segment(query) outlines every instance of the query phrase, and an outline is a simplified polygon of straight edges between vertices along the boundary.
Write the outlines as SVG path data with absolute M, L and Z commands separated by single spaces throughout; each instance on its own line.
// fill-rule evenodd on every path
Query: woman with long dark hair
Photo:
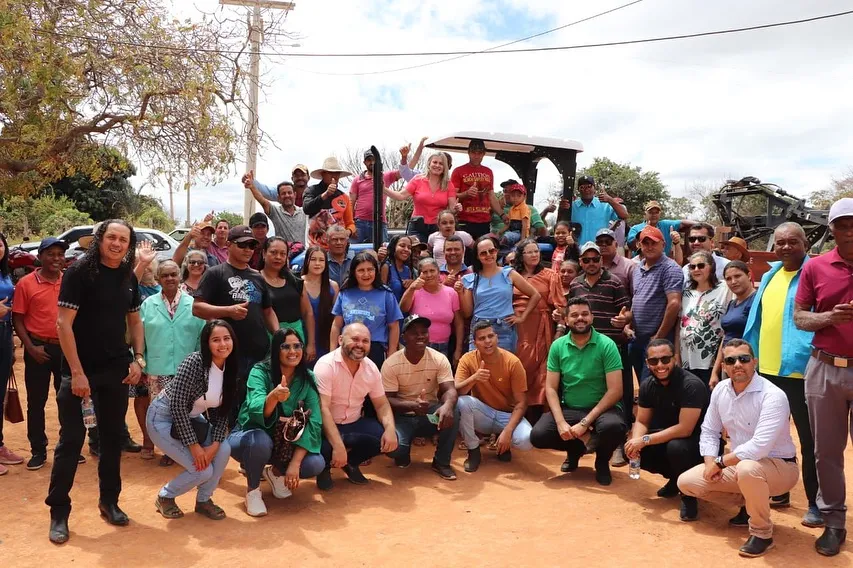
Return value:
M 753 284 L 750 269 L 745 262 L 738 260 L 732 260 L 725 268 L 723 272 L 724 278 L 732 297 L 729 301 L 720 322 L 724 335 L 719 347 L 709 383 L 709 387 L 713 389 L 722 378 L 722 346 L 731 339 L 743 339 L 747 323 L 755 298 L 756 290 Z
M 179 366 L 174 378 L 150 405 L 146 421 L 149 434 L 156 445 L 186 470 L 162 487 L 155 502 L 156 509 L 167 519 L 182 518 L 183 514 L 174 499 L 197 486 L 195 511 L 213 520 L 222 520 L 226 513 L 212 501 L 211 497 L 218 484 L 230 456 L 230 448 L 227 437 L 229 411 L 235 403 L 237 387 L 238 353 L 235 334 L 231 326 L 225 320 L 215 319 L 206 323 L 202 329 L 200 339 L 200 351 L 191 353 Z
M 330 279 L 329 263 L 324 250 L 317 246 L 312 246 L 306 250 L 301 274 L 314 317 L 316 359 L 330 352 L 329 340 L 334 316 L 331 312 L 339 290 L 338 284 Z
M 269 289 L 272 305 L 281 329 L 287 328 L 295 330 L 304 343 L 306 360 L 313 361 L 316 357 L 315 334 L 315 322 L 310 300 L 304 286 L 304 282 L 293 274 L 288 266 L 289 245 L 283 237 L 274 236 L 266 239 L 260 264 L 260 271 Z
M 374 253 L 365 251 L 356 254 L 351 263 L 349 274 L 341 289 L 332 311 L 335 317 L 330 335 L 330 346 L 337 346 L 339 337 L 344 327 L 355 322 L 363 323 L 370 331 L 371 343 L 369 358 L 380 368 L 388 354 L 396 351 L 399 346 L 400 327 L 398 322 L 403 318 L 398 302 L 392 291 L 381 283 L 378 262 Z
M 416 259 L 413 258 L 412 239 L 405 235 L 392 237 L 388 245 L 388 257 L 381 267 L 380 274 L 383 283 L 390 288 L 398 302 L 402 299 L 403 294 L 417 276 L 415 265 Z
M 511 266 L 500 267 L 497 262 L 498 244 L 494 238 L 485 235 L 477 240 L 475 245 L 476 255 L 473 262 L 473 274 L 463 275 L 462 282 L 464 288 L 461 297 L 462 313 L 467 318 L 471 318 L 471 329 L 477 321 L 488 320 L 498 336 L 499 347 L 512 352 L 516 350 L 517 336 L 516 326 L 522 325 L 535 310 L 540 300 L 540 293 Z M 520 314 L 516 316 L 513 306 L 513 286 L 529 297 L 527 308 Z M 473 337 L 469 344 L 469 350 L 474 350 Z
M 14 285 L 11 279 L 11 273 L 9 269 L 9 250 L 5 235 L 0 232 L 0 401 L 4 400 L 12 367 L 14 351 L 12 336 L 11 308 L 14 292 Z M 3 442 L 3 417 L 0 415 L 0 476 L 9 472 L 5 465 L 16 465 L 24 462 L 23 458 L 13 453 Z
M 325 469 L 325 460 L 320 453 L 322 438 L 322 422 L 318 392 L 313 373 L 307 367 L 301 339 L 293 329 L 280 329 L 273 334 L 269 358 L 253 367 L 247 381 L 247 394 L 237 419 L 237 427 L 228 438 L 232 456 L 245 469 L 247 481 L 246 510 L 250 516 L 264 516 L 267 512 L 260 488 L 261 475 L 268 481 L 275 497 L 281 499 L 289 497 L 299 484 L 299 480 L 315 477 Z M 287 463 L 281 463 L 273 452 L 276 436 L 283 435 L 276 430 L 280 419 L 293 417 L 295 412 L 305 417 L 302 434 L 295 440 L 290 440 L 294 446 L 292 456 Z

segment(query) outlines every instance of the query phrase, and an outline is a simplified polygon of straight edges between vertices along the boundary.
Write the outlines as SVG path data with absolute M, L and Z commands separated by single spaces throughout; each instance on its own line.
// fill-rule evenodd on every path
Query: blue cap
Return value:
M 38 253 L 40 254 L 49 248 L 53 246 L 59 246 L 64 250 L 62 251 L 68 250 L 69 246 L 66 242 L 59 239 L 55 237 L 48 237 L 41 241 L 38 248 Z

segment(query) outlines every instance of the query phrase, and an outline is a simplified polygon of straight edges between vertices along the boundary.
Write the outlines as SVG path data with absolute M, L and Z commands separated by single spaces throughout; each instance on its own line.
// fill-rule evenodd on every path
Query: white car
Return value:
M 176 249 L 179 245 L 178 241 L 166 234 L 156 229 L 144 228 L 134 228 L 138 242 L 146 241 L 150 241 L 154 250 L 156 251 L 156 259 L 159 261 L 167 260 L 172 258 Z M 74 227 L 58 236 L 57 238 L 68 243 L 69 247 L 66 253 L 66 259 L 70 261 L 77 258 L 85 252 L 78 242 L 81 237 L 92 235 L 92 225 Z

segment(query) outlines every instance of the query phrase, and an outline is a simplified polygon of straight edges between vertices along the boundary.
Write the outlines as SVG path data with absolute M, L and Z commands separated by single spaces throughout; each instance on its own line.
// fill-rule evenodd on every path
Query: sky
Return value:
M 853 167 L 853 19 L 852 15 L 829 20 L 738 34 L 638 45 L 534 53 L 478 55 L 406 71 L 391 71 L 443 58 L 342 58 L 264 57 L 259 118 L 267 137 L 258 157 L 257 179 L 272 184 L 285 179 L 296 162 L 317 169 L 325 157 L 371 146 L 395 148 L 424 136 L 436 137 L 458 131 L 502 132 L 573 139 L 584 145 L 579 168 L 602 156 L 657 171 L 673 196 L 692 196 L 692 187 L 752 175 L 801 196 L 826 187 Z M 630 0 L 361 0 L 298 0 L 281 29 L 299 36 L 300 47 L 284 50 L 305 53 L 369 53 L 480 50 L 523 38 L 625 4 Z M 645 0 L 627 8 L 511 47 L 545 47 L 616 41 L 727 29 L 809 17 L 853 9 L 853 1 L 721 0 Z M 214 187 L 193 186 L 191 219 L 211 210 L 242 211 L 243 191 L 239 179 L 246 165 L 236 162 L 232 178 Z M 558 179 L 555 167 L 546 162 L 540 164 L 537 206 L 545 201 L 543 188 Z M 219 0 L 180 0 L 179 13 L 192 16 L 194 8 L 216 11 Z M 497 180 L 514 177 L 508 166 L 487 158 Z M 185 193 L 175 194 L 175 218 L 186 219 Z M 163 185 L 144 189 L 168 203 L 168 192 Z M 458 154 L 453 162 L 463 164 L 467 157 Z

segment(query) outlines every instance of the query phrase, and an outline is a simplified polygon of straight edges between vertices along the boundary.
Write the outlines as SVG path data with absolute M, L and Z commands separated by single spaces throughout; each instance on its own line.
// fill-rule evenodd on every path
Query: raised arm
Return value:
M 254 174 L 254 170 L 248 171 L 243 178 L 244 182 L 244 187 L 251 192 L 255 200 L 259 203 L 262 208 L 264 213 L 268 215 L 270 211 L 270 202 L 255 185 Z

